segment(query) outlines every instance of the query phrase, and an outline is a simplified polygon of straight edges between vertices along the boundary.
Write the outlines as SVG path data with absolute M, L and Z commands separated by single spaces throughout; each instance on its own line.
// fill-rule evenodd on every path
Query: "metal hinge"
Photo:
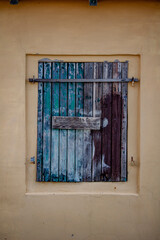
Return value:
M 15 5 L 19 3 L 19 0 L 10 0 L 10 4 Z
M 34 156 L 30 158 L 30 162 L 31 164 L 35 164 L 35 156 Z
M 89 0 L 90 7 L 91 6 L 97 6 L 97 0 Z

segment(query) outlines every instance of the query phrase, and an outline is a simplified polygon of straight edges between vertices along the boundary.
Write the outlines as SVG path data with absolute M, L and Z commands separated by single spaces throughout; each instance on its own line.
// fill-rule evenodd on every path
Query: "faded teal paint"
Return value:
M 68 153 L 67 170 L 67 181 L 72 182 L 74 181 L 75 174 L 74 170 L 75 170 L 75 134 L 75 130 L 68 130 Z M 75 116 L 75 83 L 68 83 L 68 116 Z M 68 63 L 68 78 L 71 79 L 75 79 L 75 63 Z
M 38 106 L 37 123 L 37 177 L 37 181 L 42 181 L 42 171 L 43 153 L 43 83 L 38 83 Z M 38 76 L 39 78 L 43 78 L 43 63 L 39 63 L 38 66 Z
M 52 133 L 51 148 L 51 181 L 53 181 L 57 182 L 58 181 L 58 177 L 59 153 L 59 130 L 57 129 L 52 129 Z M 52 116 L 59 116 L 59 100 L 60 84 L 58 83 L 52 83 Z M 54 62 L 52 68 L 52 78 L 55 79 L 59 79 L 60 71 L 60 63 L 56 62 Z
M 44 83 L 44 109 L 43 128 L 43 177 L 46 182 L 50 181 L 50 153 L 51 147 L 50 149 L 51 141 L 51 83 Z M 51 63 L 44 63 L 44 78 L 46 79 L 50 79 L 51 77 Z
M 67 134 L 67 130 L 60 130 L 60 148 L 59 165 L 59 181 L 64 182 L 66 181 L 67 169 L 66 170 L 67 164 Z M 60 83 L 60 116 L 67 116 L 67 83 Z M 61 68 L 60 77 L 60 78 L 65 79 L 67 78 L 67 63 L 60 63 Z
M 83 167 L 84 149 L 84 130 L 76 130 L 76 149 L 75 168 L 75 180 L 76 182 L 80 182 L 83 181 Z M 82 83 L 76 83 L 76 116 L 81 117 L 85 116 L 84 115 L 84 84 Z M 84 64 L 82 63 L 76 63 L 76 78 L 79 79 L 83 79 L 84 77 Z

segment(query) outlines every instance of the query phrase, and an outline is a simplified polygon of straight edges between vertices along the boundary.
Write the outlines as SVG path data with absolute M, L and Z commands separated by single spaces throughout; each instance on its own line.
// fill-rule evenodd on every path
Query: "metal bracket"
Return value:
M 133 87 L 135 86 L 135 80 L 133 76 L 131 80 L 132 84 L 132 88 Z
M 19 0 L 10 0 L 10 4 L 15 5 L 19 3 Z
M 33 77 L 33 78 L 29 80 L 29 82 L 34 83 L 36 82 L 35 79 L 36 81 L 35 76 L 34 74 Z
M 35 156 L 34 156 L 30 158 L 30 162 L 31 164 L 35 164 Z
M 134 159 L 132 155 L 131 157 L 131 166 L 136 166 L 135 160 Z
M 90 7 L 91 6 L 97 6 L 97 0 L 89 0 Z

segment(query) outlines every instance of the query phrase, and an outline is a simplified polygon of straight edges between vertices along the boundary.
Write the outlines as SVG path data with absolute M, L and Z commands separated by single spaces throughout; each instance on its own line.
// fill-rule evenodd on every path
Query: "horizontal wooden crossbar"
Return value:
M 59 116 L 53 116 L 52 119 L 52 128 L 59 129 L 82 129 L 99 130 L 100 128 L 100 118 L 98 117 L 71 117 L 65 116 L 67 117 Z
M 80 82 L 84 83 L 97 82 L 106 82 L 111 83 L 115 82 L 120 83 L 137 82 L 140 81 L 136 78 L 131 78 L 115 79 L 109 79 L 111 78 L 103 79 L 45 79 L 33 78 L 29 78 L 29 82 L 48 82 L 52 83 L 59 82 Z

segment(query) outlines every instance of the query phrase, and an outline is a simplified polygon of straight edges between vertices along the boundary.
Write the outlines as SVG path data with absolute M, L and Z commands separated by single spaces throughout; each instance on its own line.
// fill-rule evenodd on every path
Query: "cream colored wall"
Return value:
M 89 7 L 88 0 L 67 1 L 33 1 L 21 0 L 18 6 L 12 6 L 6 1 L 0 1 L 0 101 L 1 105 L 0 126 L 0 233 L 0 239 L 11 240 L 59 240 L 63 239 L 90 240 L 130 240 L 134 239 L 141 240 L 159 240 L 160 232 L 159 228 L 160 222 L 160 179 L 159 175 L 160 167 L 160 149 L 159 145 L 160 139 L 160 110 L 159 106 L 160 98 L 160 8 L 160 2 L 145 2 L 99 1 L 98 7 Z M 134 124 L 129 126 L 129 158 L 133 154 L 137 163 L 135 167 L 129 166 L 130 172 L 129 182 L 115 185 L 113 183 L 99 186 L 83 184 L 72 187 L 64 185 L 48 184 L 35 186 L 34 178 L 35 170 L 35 165 L 29 164 L 29 158 L 35 154 L 35 146 L 36 132 L 33 128 L 33 139 L 30 120 L 36 115 L 34 108 L 32 113 L 30 98 L 35 100 L 32 104 L 36 107 L 36 86 L 31 87 L 25 79 L 33 73 L 37 74 L 36 60 L 48 55 L 52 58 L 56 57 L 68 59 L 113 59 L 117 58 L 130 60 L 129 74 L 137 75 L 140 79 L 140 84 L 133 88 L 129 87 L 129 104 L 134 107 L 129 109 L 129 121 Z

